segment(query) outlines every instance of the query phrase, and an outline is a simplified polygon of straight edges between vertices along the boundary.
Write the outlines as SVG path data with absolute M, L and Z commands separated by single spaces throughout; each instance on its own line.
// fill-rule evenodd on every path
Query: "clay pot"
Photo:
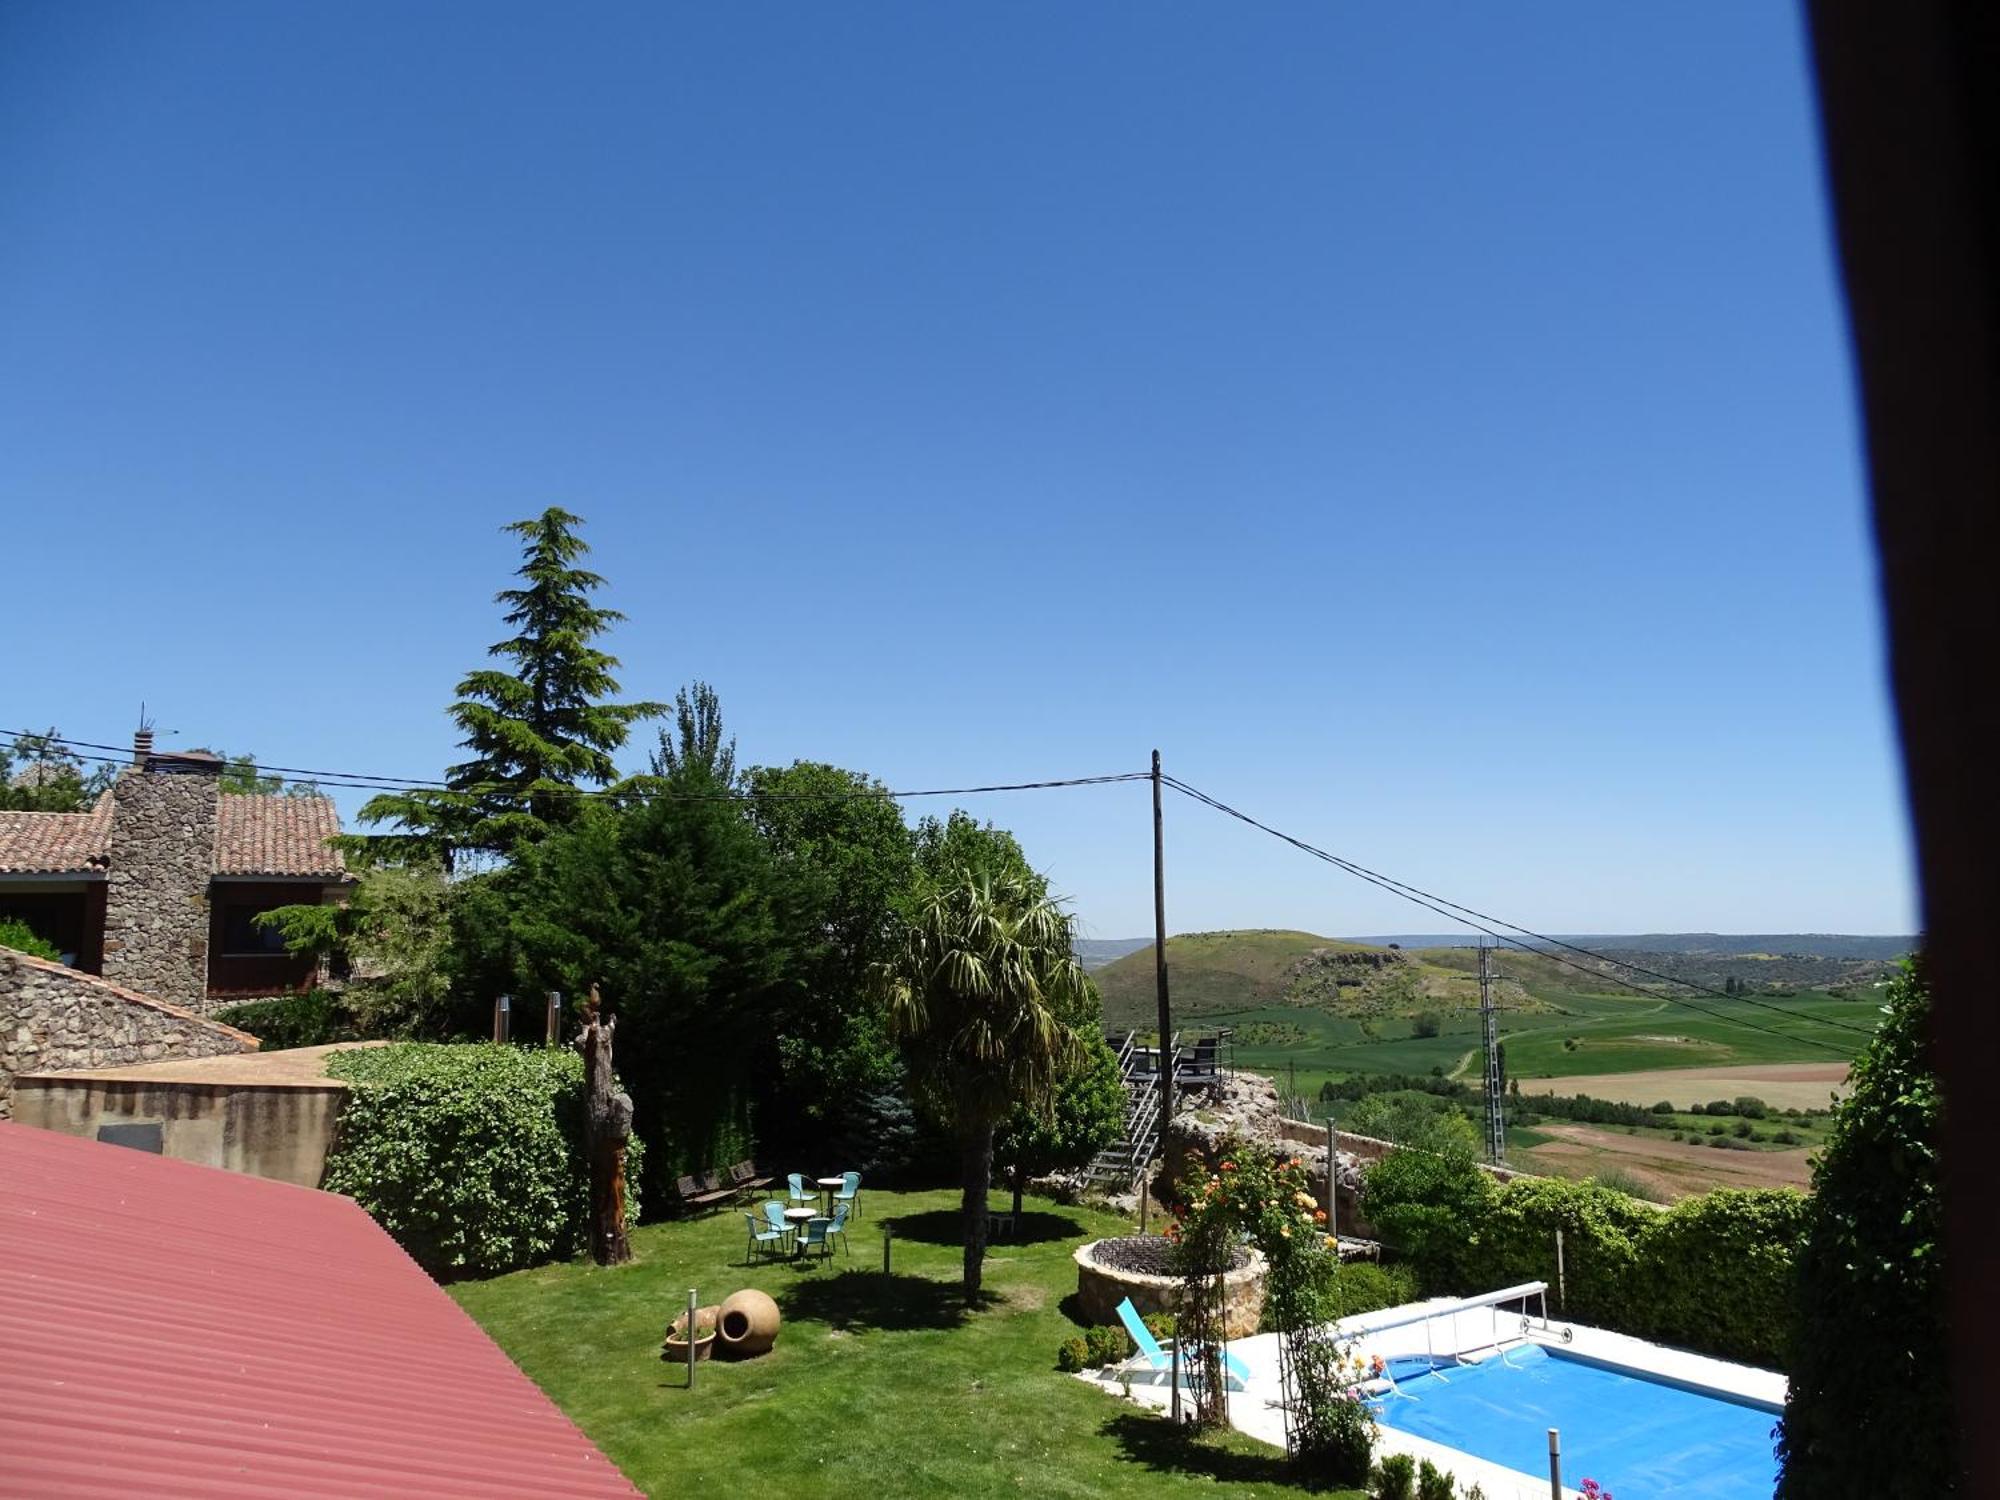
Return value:
M 721 1309 L 716 1306 L 697 1308 L 695 1316 L 695 1358 L 697 1362 L 708 1359 L 714 1351 Z M 685 1363 L 688 1349 L 686 1330 L 687 1315 L 683 1312 L 669 1327 L 662 1346 L 662 1358 L 667 1361 Z
M 770 1296 L 756 1289 L 744 1289 L 733 1294 L 721 1304 L 718 1330 L 725 1354 L 738 1358 L 760 1355 L 772 1348 L 779 1329 L 780 1315 L 778 1306 Z

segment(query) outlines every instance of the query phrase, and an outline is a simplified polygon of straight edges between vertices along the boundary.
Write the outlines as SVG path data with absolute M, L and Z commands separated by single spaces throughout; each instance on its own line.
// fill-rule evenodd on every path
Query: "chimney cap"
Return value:
M 147 757 L 145 764 L 147 771 L 158 774 L 183 774 L 219 776 L 224 768 L 223 757 L 201 749 L 175 752 L 154 752 Z

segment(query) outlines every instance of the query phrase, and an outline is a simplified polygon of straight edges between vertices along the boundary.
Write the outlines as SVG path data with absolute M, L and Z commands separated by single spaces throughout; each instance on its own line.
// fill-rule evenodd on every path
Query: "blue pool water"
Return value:
M 1560 1429 L 1566 1488 L 1592 1477 L 1622 1500 L 1770 1500 L 1778 1474 L 1772 1435 L 1777 1412 L 1638 1377 L 1534 1346 L 1510 1350 L 1506 1358 L 1398 1379 L 1398 1387 L 1418 1400 L 1385 1397 L 1372 1404 L 1384 1425 L 1532 1475 L 1547 1475 L 1547 1428 Z

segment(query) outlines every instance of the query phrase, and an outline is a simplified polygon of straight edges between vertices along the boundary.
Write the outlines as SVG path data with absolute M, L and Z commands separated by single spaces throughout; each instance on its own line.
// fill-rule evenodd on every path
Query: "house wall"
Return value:
M 198 1009 L 206 999 L 210 917 L 208 900 L 220 784 L 212 773 L 158 770 L 158 762 L 122 772 L 114 783 L 102 973 L 105 978 L 175 1004 Z
M 97 1140 L 106 1126 L 158 1125 L 161 1155 L 309 1187 L 318 1187 L 348 1088 L 334 1079 L 315 1087 L 214 1084 L 152 1080 L 115 1081 L 96 1074 L 74 1078 L 45 1074 L 20 1078 L 15 1090 L 13 1118 L 23 1124 Z
M 0 1119 L 10 1115 L 15 1075 L 39 1070 L 92 1067 L 257 1050 L 258 1039 L 133 990 L 27 955 L 0 948 Z

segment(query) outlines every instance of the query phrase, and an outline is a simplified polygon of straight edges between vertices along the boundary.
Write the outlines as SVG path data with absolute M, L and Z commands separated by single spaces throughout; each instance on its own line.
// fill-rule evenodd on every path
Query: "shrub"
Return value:
M 1650 1112 L 1656 1115 L 1671 1115 L 1676 1112 L 1673 1104 L 1669 1101 L 1662 1100 L 1650 1106 Z
M 1803 1194 L 1787 1189 L 1721 1189 L 1685 1199 L 1655 1218 L 1636 1239 L 1633 1278 L 1643 1292 L 1632 1299 L 1629 1330 L 1657 1340 L 1768 1367 L 1783 1368 L 1794 1261 L 1803 1236 L 1808 1204 Z
M 1373 1500 L 1414 1500 L 1416 1469 L 1414 1460 L 1406 1454 L 1388 1455 L 1377 1462 L 1370 1476 L 1370 1493 Z
M 230 1006 L 217 1011 L 214 1019 L 257 1036 L 266 1052 L 361 1039 L 363 1034 L 340 996 L 319 989 L 306 992 Z
M 1089 1366 L 1088 1346 L 1084 1337 L 1074 1336 L 1064 1341 L 1059 1347 L 1056 1361 L 1058 1369 L 1067 1373 L 1079 1373 Z
M 1751 1119 L 1764 1119 L 1768 1112 L 1768 1107 L 1764 1101 L 1754 1096 L 1741 1096 L 1734 1101 L 1734 1111 L 1740 1116 Z
M 1451 1475 L 1436 1468 L 1430 1460 L 1425 1459 L 1420 1462 L 1417 1476 L 1416 1493 L 1417 1500 L 1455 1500 L 1455 1481 Z
M 1333 1275 L 1327 1290 L 1329 1316 L 1339 1318 L 1415 1302 L 1420 1295 L 1417 1275 L 1409 1265 L 1383 1265 L 1366 1262 L 1354 1262 L 1341 1265 Z
M 1425 1294 L 1455 1291 L 1470 1282 L 1475 1246 L 1465 1227 L 1488 1216 L 1494 1191 L 1490 1178 L 1478 1169 L 1469 1143 L 1450 1139 L 1438 1150 L 1396 1150 L 1368 1167 L 1364 1176 L 1364 1212 L 1385 1240 L 1409 1261 Z
M 1122 1327 L 1106 1325 L 1087 1328 L 1084 1338 L 1089 1366 L 1095 1367 L 1115 1363 L 1127 1357 L 1134 1347 L 1131 1340 Z
M 59 964 L 63 960 L 60 950 L 39 936 L 23 922 L 12 919 L 0 920 L 0 948 L 9 949 Z
M 1721 1136 L 1727 1133 L 1728 1127 L 1720 1123 L 1716 1123 L 1708 1127 L 1708 1134 L 1711 1136 Z
M 1593 1174 L 1593 1180 L 1600 1186 L 1628 1197 L 1645 1201 L 1654 1201 L 1654 1191 L 1646 1182 L 1627 1170 L 1613 1166 Z
M 1413 1018 L 1411 1024 L 1411 1034 L 1413 1038 L 1434 1038 L 1440 1035 L 1442 1024 L 1441 1019 L 1436 1013 L 1422 1013 Z
M 1794 1146 L 1800 1144 L 1801 1138 L 1796 1132 L 1789 1129 L 1781 1129 L 1772 1135 L 1771 1140 L 1775 1143 L 1787 1146 Z
M 1710 1101 L 1706 1113 L 1716 1116 L 1729 1116 L 1735 1114 L 1736 1110 L 1733 1101 L 1723 1100 Z
M 1791 1307 L 1789 1395 L 1779 1434 L 1781 1500 L 1970 1493 L 1960 1470 L 1946 1327 L 1941 1141 L 1943 1101 L 1932 1057 L 1928 1021 L 1930 998 L 1920 959 L 1912 961 L 1889 986 L 1885 1020 L 1852 1067 L 1850 1096 L 1835 1112 L 1831 1138 L 1816 1163 Z
M 323 1186 L 352 1195 L 425 1268 L 438 1276 L 491 1274 L 574 1254 L 588 1242 L 588 1175 L 583 1149 L 583 1064 L 577 1053 L 564 1049 L 520 1049 L 488 1043 L 457 1045 L 403 1043 L 338 1053 L 328 1063 L 328 1073 L 355 1084 L 346 1103 Z M 628 1217 L 636 1222 L 643 1148 L 635 1136 L 627 1161 Z
M 1749 1138 L 1753 1133 L 1753 1127 L 1748 1119 L 1740 1119 L 1733 1128 L 1733 1134 L 1739 1138 Z

